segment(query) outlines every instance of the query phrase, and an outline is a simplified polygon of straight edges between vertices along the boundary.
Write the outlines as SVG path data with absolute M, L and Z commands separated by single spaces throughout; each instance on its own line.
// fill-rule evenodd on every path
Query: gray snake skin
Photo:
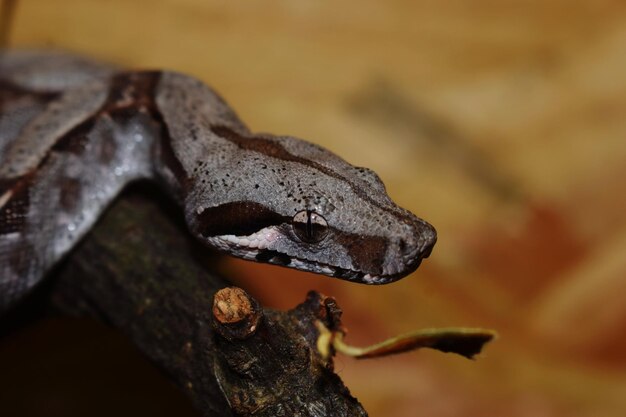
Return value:
M 197 79 L 170 71 L 126 71 L 80 57 L 57 52 L 7 51 L 0 54 L 0 311 L 19 300 L 87 233 L 104 210 L 128 183 L 140 179 L 156 180 L 182 206 L 190 232 L 208 246 L 244 259 L 277 264 L 367 284 L 386 284 L 413 272 L 428 255 L 437 239 L 434 227 L 393 203 L 377 175 L 370 170 L 353 166 L 327 150 L 298 138 L 251 133 L 221 97 Z

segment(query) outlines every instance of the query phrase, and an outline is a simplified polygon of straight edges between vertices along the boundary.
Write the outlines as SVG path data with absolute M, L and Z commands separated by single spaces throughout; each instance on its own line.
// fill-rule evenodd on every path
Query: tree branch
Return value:
M 204 264 L 207 251 L 199 246 L 185 233 L 179 211 L 165 209 L 151 199 L 133 194 L 119 200 L 108 212 L 97 226 L 56 272 L 53 296 L 55 305 L 72 314 L 90 314 L 120 329 L 181 388 L 187 392 L 198 409 L 206 416 L 367 416 L 366 412 L 332 371 L 332 361 L 323 360 L 316 349 L 317 332 L 314 321 L 320 320 L 331 329 L 338 329 L 340 312 L 333 299 L 311 292 L 303 304 L 288 312 L 280 312 L 261 308 L 255 300 L 241 290 L 230 288 L 221 291 L 214 301 L 215 292 L 229 285 L 225 280 L 207 271 Z

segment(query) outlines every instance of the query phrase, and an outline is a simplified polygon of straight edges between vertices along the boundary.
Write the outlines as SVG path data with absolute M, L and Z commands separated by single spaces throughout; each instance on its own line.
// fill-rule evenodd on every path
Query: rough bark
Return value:
M 180 387 L 187 392 L 198 409 L 206 416 L 367 416 L 366 412 L 332 371 L 332 363 L 321 358 L 316 349 L 317 331 L 313 322 L 321 319 L 328 328 L 338 328 L 340 311 L 332 299 L 311 292 L 304 303 L 287 313 L 265 309 L 244 292 L 230 288 L 222 291 L 214 303 L 214 294 L 230 284 L 209 271 L 205 265 L 207 252 L 188 236 L 176 210 L 163 210 L 163 205 L 135 193 L 119 200 L 108 212 L 90 234 L 54 274 L 53 297 L 55 305 L 72 314 L 90 314 L 120 329 L 158 366 Z

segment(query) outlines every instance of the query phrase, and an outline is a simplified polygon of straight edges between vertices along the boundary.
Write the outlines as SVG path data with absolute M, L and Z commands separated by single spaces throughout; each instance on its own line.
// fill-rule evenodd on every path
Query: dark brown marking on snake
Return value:
M 172 146 L 172 138 L 164 118 L 156 103 L 156 89 L 162 73 L 158 73 L 155 77 L 151 93 L 151 105 L 147 108 L 152 118 L 158 123 L 160 132 L 158 140 L 158 144 L 154 150 L 159 153 L 159 158 L 163 163 L 172 173 L 179 183 L 184 195 L 188 191 L 191 186 L 191 179 L 187 174 L 180 160 L 176 157 L 175 152 Z
M 155 148 L 156 156 L 172 173 L 179 183 L 184 193 L 190 186 L 190 179 L 181 163 L 175 155 L 171 143 L 172 139 L 162 114 L 156 103 L 155 93 L 162 75 L 162 71 L 135 71 L 118 73 L 111 79 L 111 87 L 106 101 L 99 113 L 107 113 L 118 122 L 123 124 L 132 118 L 136 118 L 138 113 L 148 115 L 156 125 L 155 129 L 158 133 L 157 144 Z
M 93 129 L 96 119 L 95 117 L 92 117 L 77 125 L 65 134 L 59 138 L 59 140 L 52 146 L 48 152 L 40 162 L 37 168 L 38 169 L 45 164 L 53 152 L 70 153 L 77 155 L 82 155 L 86 148 L 88 141 L 88 135 Z
M 157 147 L 158 149 L 160 159 L 163 163 L 173 174 L 179 183 L 183 191 L 183 195 L 191 186 L 191 179 L 187 174 L 181 162 L 176 156 L 171 143 L 172 139 L 169 130 L 161 113 L 157 109 L 153 115 L 153 116 L 160 126 L 160 133 Z
M 53 152 L 70 153 L 81 155 L 85 150 L 89 139 L 88 135 L 93 130 L 97 120 L 102 117 L 109 117 L 122 124 L 139 114 L 147 114 L 157 123 L 161 132 L 162 157 L 164 162 L 172 171 L 182 184 L 187 184 L 187 177 L 179 160 L 174 156 L 165 122 L 155 103 L 154 92 L 161 75 L 160 71 L 145 71 L 141 72 L 126 72 L 115 75 L 112 79 L 111 87 L 107 98 L 99 110 L 90 117 L 75 126 L 57 140 L 41 160 L 33 172 L 37 171 L 46 164 Z M 107 164 L 115 155 L 115 145 L 112 133 L 103 131 L 103 142 L 100 151 L 100 161 Z
M 248 236 L 264 228 L 289 222 L 290 218 L 285 217 L 258 203 L 243 201 L 239 201 L 224 204 L 206 209 L 196 217 L 196 230 L 203 236 L 207 237 L 225 235 Z
M 90 117 L 70 130 L 59 139 L 51 149 L 53 151 L 82 154 L 88 141 L 88 135 L 93 129 L 99 117 L 110 117 L 122 123 L 136 115 L 138 108 L 153 107 L 151 95 L 156 82 L 155 75 L 158 79 L 158 72 L 124 72 L 114 76 L 111 81 L 111 86 L 107 98 L 99 110 Z M 105 162 L 114 156 L 114 139 L 111 133 L 100 132 L 105 134 L 104 141 L 109 143 L 104 143 L 101 152 L 101 160 Z M 41 165 L 44 163 L 47 157 L 43 157 Z
M 154 91 L 161 76 L 161 71 L 131 71 L 129 72 L 121 72 L 112 77 L 109 93 L 100 113 L 117 113 L 118 117 L 124 114 L 123 109 L 129 110 L 128 115 L 133 116 L 139 108 L 150 109 L 155 108 L 154 101 Z
M 312 167 L 316 167 L 316 163 L 294 155 L 290 153 L 280 144 L 268 138 L 260 136 L 254 136 L 246 137 L 225 126 L 216 126 L 211 128 L 213 133 L 236 144 L 241 149 L 258 152 L 268 156 L 287 161 L 299 162 Z
M 110 90 L 104 103 L 93 119 L 106 114 L 122 125 L 132 119 L 146 115 L 150 117 L 155 124 L 155 129 L 158 133 L 158 144 L 155 150 L 163 163 L 175 176 L 184 191 L 190 187 L 190 179 L 187 175 L 181 163 L 175 154 L 171 144 L 172 139 L 162 114 L 156 104 L 155 93 L 162 74 L 160 71 L 133 71 L 119 73 L 112 77 Z
M 348 254 L 353 261 L 353 265 L 359 265 L 362 270 L 370 271 L 369 273 L 373 275 L 382 275 L 382 265 L 384 264 L 388 243 L 387 239 L 383 237 L 373 236 L 365 236 L 343 232 L 333 229 L 333 238 L 342 246 L 346 249 Z
M 293 154 L 288 151 L 280 144 L 267 137 L 255 135 L 248 137 L 244 136 L 225 126 L 215 126 L 211 128 L 212 132 L 222 138 L 232 142 L 242 149 L 258 152 L 268 156 L 287 161 L 299 163 L 319 171 L 327 175 L 340 180 L 348 184 L 357 196 L 383 211 L 387 212 L 401 219 L 405 224 L 413 224 L 413 217 L 402 210 L 392 209 L 381 204 L 377 201 L 373 199 L 365 192 L 344 176 L 321 164 Z

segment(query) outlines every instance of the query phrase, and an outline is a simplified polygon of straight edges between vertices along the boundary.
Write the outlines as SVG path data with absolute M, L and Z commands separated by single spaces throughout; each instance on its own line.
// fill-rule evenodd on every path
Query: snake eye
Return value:
M 294 215 L 292 222 L 292 227 L 295 234 L 301 241 L 309 243 L 316 243 L 322 240 L 327 235 L 328 229 L 327 221 L 320 215 L 311 210 L 302 210 Z

